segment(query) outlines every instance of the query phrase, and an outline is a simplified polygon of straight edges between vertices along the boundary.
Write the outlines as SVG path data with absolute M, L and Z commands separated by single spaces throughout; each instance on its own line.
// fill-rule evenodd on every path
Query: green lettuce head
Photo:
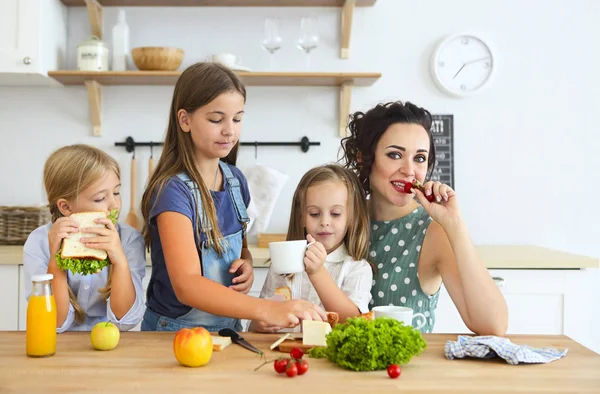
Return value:
M 384 370 L 391 364 L 407 364 L 413 356 L 420 355 L 426 347 L 426 343 L 419 331 L 396 320 L 389 318 L 379 318 L 372 320 L 368 320 L 361 318 L 349 318 L 345 324 L 337 324 L 326 337 L 327 347 L 320 347 L 314 348 L 309 351 L 310 356 L 316 358 L 326 358 L 344 368 L 357 371 L 365 371 Z

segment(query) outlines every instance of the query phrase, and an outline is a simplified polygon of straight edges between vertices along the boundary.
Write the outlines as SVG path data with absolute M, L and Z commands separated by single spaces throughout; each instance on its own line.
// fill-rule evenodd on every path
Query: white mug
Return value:
M 415 327 L 417 330 L 423 327 L 426 323 L 426 317 L 421 313 L 413 313 L 412 309 L 407 307 L 395 306 L 378 306 L 372 308 L 374 314 L 374 318 L 383 317 L 387 317 L 392 318 L 401 322 L 408 326 L 412 326 L 412 322 L 414 318 L 419 317 L 422 319 L 422 323 Z
M 306 240 L 297 240 L 295 241 L 269 242 L 269 247 L 271 266 L 275 273 L 284 275 L 303 272 L 305 270 L 304 261 L 305 253 L 308 247 L 314 243 L 308 244 Z
M 228 67 L 233 67 L 241 65 L 242 61 L 243 60 L 239 57 L 233 54 L 227 53 L 218 53 L 220 54 L 216 54 L 212 55 L 212 61 L 215 62 L 222 64 Z

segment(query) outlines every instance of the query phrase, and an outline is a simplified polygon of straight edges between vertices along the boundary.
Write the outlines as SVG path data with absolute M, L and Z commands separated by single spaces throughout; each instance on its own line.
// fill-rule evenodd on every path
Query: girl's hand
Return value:
M 251 329 L 254 331 L 262 333 L 273 333 L 277 332 L 282 329 L 282 327 L 269 325 L 265 322 L 261 321 L 252 321 Z
M 49 246 L 50 250 L 50 257 L 56 255 L 61 246 L 62 240 L 79 231 L 78 223 L 68 217 L 61 217 L 56 220 L 52 225 L 48 235 Z
M 308 234 L 307 239 L 308 243 L 315 242 L 314 244 L 309 246 L 305 254 L 304 261 L 306 271 L 308 275 L 312 275 L 318 272 L 324 268 L 324 264 L 327 254 L 325 247 L 319 242 L 316 242 L 312 235 Z
M 324 311 L 316 305 L 307 301 L 301 300 L 292 300 L 283 302 L 274 301 L 264 315 L 264 325 L 269 326 L 287 328 L 291 328 L 297 326 L 303 320 L 327 321 L 327 317 Z
M 461 220 L 461 217 L 455 191 L 447 185 L 439 182 L 429 181 L 423 185 L 426 194 L 435 196 L 435 202 L 429 202 L 424 194 L 416 188 L 413 188 L 412 191 L 415 195 L 418 201 L 424 208 L 429 215 L 444 228 L 454 225 Z
M 86 246 L 90 248 L 104 250 L 108 253 L 108 256 L 113 264 L 117 264 L 122 261 L 126 261 L 125 255 L 122 246 L 118 232 L 115 225 L 109 218 L 100 218 L 95 220 L 96 223 L 105 225 L 107 227 L 90 227 L 81 229 L 83 233 L 92 234 L 96 234 L 96 236 L 81 238 L 81 242 Z
M 253 270 L 252 264 L 250 260 L 240 259 L 236 259 L 231 265 L 229 272 L 237 275 L 233 280 L 233 284 L 230 288 L 241 293 L 246 294 L 250 291 L 254 279 Z

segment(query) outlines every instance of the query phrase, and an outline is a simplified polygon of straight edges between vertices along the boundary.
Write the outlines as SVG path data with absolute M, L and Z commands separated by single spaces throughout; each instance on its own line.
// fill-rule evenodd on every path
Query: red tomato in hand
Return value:
M 302 349 L 295 347 L 290 352 L 290 356 L 293 358 L 298 360 L 302 358 L 304 354 L 304 352 Z
M 298 375 L 302 375 L 306 373 L 307 372 L 309 367 L 308 363 L 304 360 L 300 360 L 295 363 L 298 373 Z
M 395 364 L 392 364 L 387 367 L 387 372 L 390 378 L 398 378 L 401 374 L 401 370 L 400 366 Z
M 274 361 L 274 368 L 277 373 L 281 374 L 286 372 L 286 370 L 288 363 L 288 359 L 278 359 Z
M 295 363 L 290 363 L 287 368 L 286 371 L 287 376 L 290 377 L 294 377 L 298 374 L 298 370 Z

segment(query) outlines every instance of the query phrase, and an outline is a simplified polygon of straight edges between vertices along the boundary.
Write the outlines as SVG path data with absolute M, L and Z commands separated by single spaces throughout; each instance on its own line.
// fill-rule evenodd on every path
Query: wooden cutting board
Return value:
M 302 349 L 305 353 L 317 346 L 309 345 L 305 345 L 302 343 L 302 339 L 290 339 L 283 342 L 278 346 L 278 350 L 281 352 L 288 353 L 294 348 L 298 348 Z
M 287 236 L 287 234 L 265 233 L 259 233 L 257 243 L 259 248 L 268 248 L 270 242 L 278 242 L 285 241 Z

